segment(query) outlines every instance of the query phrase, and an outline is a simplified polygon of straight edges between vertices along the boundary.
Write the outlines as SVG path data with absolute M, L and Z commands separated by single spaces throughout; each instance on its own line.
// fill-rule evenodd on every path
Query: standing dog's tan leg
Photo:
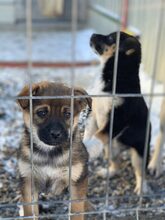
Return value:
M 103 132 L 102 129 L 103 128 L 99 129 L 95 134 L 96 139 L 97 138 L 105 145 L 109 143 L 109 139 L 108 134 Z
M 90 158 L 94 158 L 100 155 L 100 151 L 101 152 L 103 148 L 102 143 L 100 140 L 96 139 L 95 134 L 98 129 L 96 119 L 94 114 L 92 113 L 90 117 L 87 122 L 87 124 L 85 130 L 83 141 L 84 145 L 85 145 L 90 157 Z
M 142 174 L 143 158 L 142 158 L 139 156 L 137 151 L 133 148 L 131 148 L 131 160 L 133 168 L 134 168 L 136 180 L 136 186 L 134 190 L 135 193 L 139 195 L 140 195 L 142 184 Z M 143 179 L 143 192 L 147 192 L 147 184 L 145 179 Z
M 96 122 L 96 120 L 93 113 L 91 113 L 91 114 L 87 120 L 87 123 L 85 129 L 83 141 L 85 142 L 92 138 L 93 134 L 94 135 L 98 128 Z
M 88 152 L 90 156 L 90 157 L 94 157 L 94 150 L 96 149 L 91 148 L 89 145 L 89 143 L 93 135 L 94 135 L 98 128 L 97 126 L 95 117 L 93 113 L 91 113 L 91 114 L 87 120 L 87 123 L 85 129 L 83 140 L 84 145 L 87 147 Z
M 111 151 L 110 150 L 109 141 L 109 137 L 107 133 L 104 133 L 102 129 L 98 131 L 95 135 L 95 137 L 99 140 L 100 140 L 104 147 L 104 159 L 110 159 L 109 170 L 109 177 L 112 177 L 117 173 L 119 165 L 118 164 L 116 159 L 116 155 L 112 156 L 113 155 Z M 98 177 L 99 176 L 105 177 L 107 174 L 107 169 L 104 167 L 102 167 L 97 173 Z M 112 142 L 112 149 L 113 147 L 113 140 Z
M 76 183 L 73 182 L 71 188 L 71 199 L 74 200 L 81 200 L 79 201 L 73 201 L 71 205 L 71 210 L 73 214 L 76 213 L 82 213 L 88 210 L 88 208 L 87 201 L 85 201 L 87 194 L 87 189 L 88 181 L 86 177 L 82 182 Z M 73 220 L 85 220 L 85 215 L 83 214 L 79 214 L 81 215 L 74 215 L 70 218 Z
M 165 100 L 164 98 L 161 106 L 160 117 L 160 132 L 157 138 L 156 143 L 154 148 L 154 152 L 150 162 L 148 168 L 151 174 L 154 174 L 154 172 L 157 178 L 161 173 L 162 171 L 162 162 L 163 156 L 162 154 L 163 146 L 165 142 Z
M 162 151 L 165 140 L 165 132 L 164 134 L 161 130 L 157 138 L 156 143 L 154 148 L 154 152 L 152 156 L 151 161 L 149 163 L 148 168 L 151 174 L 154 174 L 154 172 L 156 177 L 157 177 L 161 174 L 162 170 L 162 156 L 163 158 Z
M 121 154 L 123 151 L 124 149 L 125 151 L 125 147 L 120 141 L 119 142 L 117 138 L 113 138 L 115 139 L 112 139 L 112 145 L 111 149 L 112 147 L 110 154 L 111 158 L 111 162 L 109 168 L 110 177 L 112 177 L 116 175 L 118 173 L 120 165 L 120 158 Z
M 31 186 L 31 179 L 29 178 L 25 178 L 23 184 L 21 192 L 22 192 L 22 202 L 25 203 L 31 203 L 33 200 Z M 23 209 L 24 211 L 24 216 L 35 216 L 33 215 L 38 216 L 39 214 L 39 212 L 38 205 L 24 205 Z M 34 201 L 37 202 L 38 200 L 38 194 L 34 189 Z M 28 219 L 32 220 L 36 220 L 39 218 L 37 217 L 31 217 L 33 218 L 28 218 Z M 24 219 L 26 220 L 26 218 Z

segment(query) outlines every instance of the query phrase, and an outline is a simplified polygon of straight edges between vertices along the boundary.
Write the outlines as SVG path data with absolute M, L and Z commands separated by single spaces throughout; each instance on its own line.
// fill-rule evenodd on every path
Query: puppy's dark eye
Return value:
M 48 114 L 48 110 L 46 109 L 44 110 L 38 110 L 37 113 L 36 113 L 38 117 L 43 118 Z
M 69 112 L 65 112 L 63 113 L 66 119 L 69 119 L 71 117 L 71 113 Z
M 107 51 L 108 53 L 109 48 L 107 47 L 104 49 L 106 53 Z
M 70 119 L 71 115 L 71 110 L 69 106 L 63 106 L 61 110 L 61 112 L 65 119 Z

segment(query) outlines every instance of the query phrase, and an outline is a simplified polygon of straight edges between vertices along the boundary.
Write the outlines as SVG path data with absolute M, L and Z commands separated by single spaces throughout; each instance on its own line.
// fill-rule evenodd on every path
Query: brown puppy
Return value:
M 38 202 L 38 193 L 42 191 L 50 192 L 56 195 L 61 193 L 66 188 L 69 186 L 69 159 L 70 139 L 71 129 L 73 130 L 72 162 L 71 173 L 71 199 L 76 200 L 81 199 L 80 201 L 72 202 L 71 207 L 72 213 L 84 212 L 88 205 L 82 199 L 86 198 L 87 191 L 88 173 L 87 163 L 88 161 L 88 154 L 81 140 L 77 127 L 78 117 L 80 112 L 87 104 L 91 106 L 91 98 L 78 98 L 74 99 L 74 111 L 73 115 L 74 119 L 73 127 L 71 128 L 71 100 L 67 98 L 44 99 L 44 96 L 71 96 L 71 88 L 61 84 L 49 82 L 43 82 L 32 85 L 32 92 L 33 96 L 43 96 L 43 99 L 32 99 L 32 117 L 33 119 L 32 128 L 30 128 L 30 104 L 28 99 L 19 99 L 18 102 L 23 112 L 24 122 L 25 127 L 24 130 L 24 135 L 18 155 L 18 163 L 21 180 L 21 184 L 22 202 L 26 203 L 30 203 L 33 201 Z M 36 220 L 39 213 L 38 205 L 24 205 L 24 216 L 33 216 L 34 212 Z M 75 88 L 74 93 L 75 96 L 86 95 L 86 91 L 80 88 Z M 25 86 L 19 96 L 29 96 L 29 87 Z M 82 215 L 73 215 L 71 219 L 74 220 L 84 220 L 86 216 Z M 30 134 L 32 131 L 33 147 L 33 155 L 31 155 L 30 138 Z M 32 183 L 33 181 L 33 190 L 34 198 L 32 198 Z M 27 218 L 31 220 L 35 218 Z M 31 165 L 33 160 L 33 166 Z
M 162 169 L 163 152 L 163 148 L 165 141 L 165 100 L 164 98 L 161 106 L 160 117 L 160 131 L 157 138 L 154 149 L 154 152 L 150 161 L 148 168 L 151 174 L 155 174 L 156 178 L 157 177 L 161 174 L 163 170 Z

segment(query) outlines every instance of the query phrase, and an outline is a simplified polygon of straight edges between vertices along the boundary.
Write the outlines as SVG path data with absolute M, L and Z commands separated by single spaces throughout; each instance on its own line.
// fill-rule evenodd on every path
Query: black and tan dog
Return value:
M 34 187 L 34 201 L 38 202 L 38 192 L 50 192 L 56 195 L 61 193 L 66 188 L 69 186 L 69 158 L 70 140 L 71 128 L 73 131 L 72 165 L 71 170 L 71 199 L 76 200 L 80 199 L 81 201 L 72 202 L 71 209 L 73 213 L 80 212 L 84 212 L 88 205 L 83 199 L 86 199 L 87 193 L 88 171 L 87 165 L 88 159 L 88 154 L 85 147 L 82 142 L 77 127 L 79 113 L 87 105 L 91 105 L 91 98 L 76 98 L 74 101 L 74 124 L 72 128 L 70 127 L 71 105 L 71 100 L 66 98 L 60 99 L 44 99 L 44 96 L 71 96 L 71 88 L 61 84 L 49 82 L 42 82 L 32 85 L 32 92 L 33 96 L 43 96 L 42 99 L 33 99 L 32 104 L 32 115 L 33 119 L 32 128 L 30 126 L 30 114 L 29 99 L 19 99 L 18 102 L 23 112 L 24 122 L 25 127 L 24 130 L 24 135 L 21 146 L 19 150 L 18 159 L 19 170 L 21 178 L 21 182 L 22 202 L 27 203 L 32 202 L 32 190 L 31 185 L 32 177 L 33 175 Z M 32 216 L 32 208 L 36 216 L 39 214 L 38 205 L 26 205 L 24 208 L 24 216 Z M 82 88 L 75 88 L 74 95 L 78 96 L 87 94 Z M 20 97 L 25 96 L 29 96 L 29 88 L 27 85 L 18 96 Z M 73 215 L 71 219 L 78 220 L 84 220 L 85 218 L 83 214 L 81 215 Z M 30 140 L 30 132 L 32 132 L 33 143 L 33 154 L 31 157 Z M 30 166 L 33 159 L 33 167 Z
M 141 94 L 139 75 L 139 68 L 141 60 L 141 46 L 138 40 L 134 37 L 123 32 L 120 32 L 119 51 L 118 57 L 116 89 L 115 91 L 118 95 L 113 99 L 114 107 L 114 114 L 112 138 L 112 146 L 113 152 L 110 152 L 112 160 L 109 169 L 111 177 L 117 172 L 119 164 L 118 164 L 120 152 L 126 149 L 130 149 L 132 164 L 135 171 L 136 183 L 135 191 L 138 195 L 141 191 L 142 173 L 142 167 L 145 144 L 146 129 L 148 110 L 143 97 L 129 97 L 129 94 Z M 101 69 L 96 81 L 92 95 L 99 95 L 108 96 L 110 97 L 97 98 L 93 98 L 92 107 L 92 112 L 86 127 L 84 138 L 84 143 L 91 155 L 99 154 L 101 149 L 104 147 L 106 152 L 110 144 L 109 143 L 110 122 L 112 105 L 112 99 L 109 95 L 113 92 L 114 69 L 116 47 L 117 35 L 117 31 L 108 35 L 93 34 L 90 40 L 90 44 L 95 53 L 100 57 L 101 63 Z M 128 97 L 123 97 L 119 94 L 128 95 Z M 149 136 L 148 146 L 150 142 L 150 138 Z

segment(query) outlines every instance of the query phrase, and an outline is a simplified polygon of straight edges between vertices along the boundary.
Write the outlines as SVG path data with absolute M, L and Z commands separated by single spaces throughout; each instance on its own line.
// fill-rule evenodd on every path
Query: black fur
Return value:
M 113 138 L 120 134 L 119 141 L 130 148 L 131 147 L 135 148 L 139 155 L 143 157 L 144 153 L 146 132 L 147 123 L 148 111 L 146 104 L 143 97 L 123 97 L 123 104 L 115 108 L 114 112 L 113 131 Z M 116 93 L 120 95 L 121 94 L 141 94 L 139 75 L 139 68 L 141 60 L 141 46 L 139 42 L 136 38 L 122 32 L 121 32 L 120 36 L 119 51 L 117 71 L 117 76 Z M 112 93 L 113 84 L 114 76 L 114 65 L 115 57 L 114 55 L 106 61 L 103 69 L 102 78 L 104 85 L 103 91 L 106 92 Z M 109 38 L 110 39 L 109 46 L 116 42 L 117 33 L 113 33 L 106 36 L 94 34 L 91 38 L 91 45 L 95 47 L 96 51 L 99 53 L 97 50 L 98 44 L 103 43 L 107 44 Z M 109 114 L 109 118 L 103 132 L 109 133 L 110 123 L 110 112 Z M 126 51 L 130 49 L 134 49 L 134 52 L 127 56 Z M 149 147 L 151 135 L 151 123 L 149 135 L 148 145 Z M 148 154 L 149 156 L 149 149 Z M 99 54 L 102 55 L 102 53 Z

